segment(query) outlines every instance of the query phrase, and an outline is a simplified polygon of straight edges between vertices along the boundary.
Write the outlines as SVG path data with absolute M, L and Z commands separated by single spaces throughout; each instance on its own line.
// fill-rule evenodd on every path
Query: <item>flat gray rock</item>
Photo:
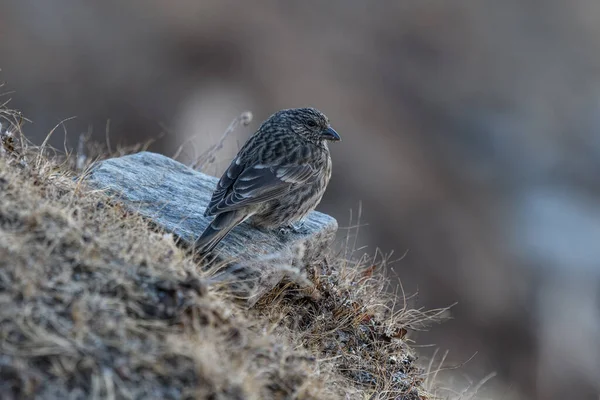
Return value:
M 148 152 L 140 153 L 106 160 L 96 163 L 87 177 L 88 184 L 94 188 L 106 190 L 108 194 L 131 210 L 142 215 L 164 230 L 172 233 L 188 245 L 192 245 L 212 219 L 202 216 L 219 179 L 194 170 L 172 159 L 159 154 Z M 282 275 L 289 276 L 289 269 L 293 268 L 302 271 L 305 266 L 323 259 L 335 236 L 338 225 L 335 219 L 325 214 L 315 211 L 308 216 L 300 233 L 290 232 L 282 235 L 277 231 L 265 231 L 259 230 L 246 223 L 242 223 L 231 231 L 213 251 L 215 259 L 235 264 L 232 274 L 240 275 L 240 265 L 253 269 L 267 270 L 273 268 L 273 260 L 282 265 L 281 270 L 288 271 Z M 246 271 L 246 275 L 260 275 L 260 271 Z M 222 271 L 218 281 L 228 280 L 223 278 Z M 257 280 L 261 281 L 261 276 L 256 276 Z

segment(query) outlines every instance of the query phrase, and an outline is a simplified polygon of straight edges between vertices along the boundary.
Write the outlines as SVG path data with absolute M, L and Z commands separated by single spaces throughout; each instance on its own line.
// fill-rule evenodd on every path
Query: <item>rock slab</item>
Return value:
M 194 170 L 166 156 L 149 152 L 142 152 L 134 154 L 101 161 L 94 165 L 86 179 L 91 187 L 102 190 L 129 209 L 140 214 L 162 229 L 173 234 L 189 245 L 193 245 L 212 218 L 203 215 L 219 179 Z M 242 223 L 231 231 L 213 251 L 217 259 L 234 262 L 241 264 L 263 265 L 268 260 L 275 260 L 300 268 L 323 259 L 335 236 L 338 225 L 335 219 L 325 214 L 315 211 L 308 216 L 300 232 L 289 232 L 283 235 L 277 231 L 265 231 L 259 230 L 246 223 Z

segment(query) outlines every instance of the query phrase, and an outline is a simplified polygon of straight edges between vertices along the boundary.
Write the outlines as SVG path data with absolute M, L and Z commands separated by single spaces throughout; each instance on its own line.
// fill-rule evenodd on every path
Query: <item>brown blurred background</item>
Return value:
M 10 104 L 34 121 L 26 130 L 37 143 L 64 117 L 78 116 L 66 124 L 69 146 L 76 146 L 78 135 L 91 127 L 97 140 L 104 141 L 106 121 L 110 119 L 110 143 L 131 144 L 170 131 L 150 149 L 172 155 L 181 143 L 197 134 L 193 146 L 187 146 L 180 159 L 188 161 L 217 140 L 233 118 L 246 109 L 256 116 L 250 127 L 240 129 L 228 138 L 214 173 L 218 173 L 261 120 L 280 108 L 310 105 L 324 110 L 344 140 L 333 147 L 334 177 L 320 209 L 335 216 L 342 226 L 350 224 L 349 215 L 362 202 L 362 224 L 358 242 L 368 246 L 364 251 L 374 253 L 375 248 L 407 255 L 393 266 L 407 293 L 419 292 L 412 305 L 438 308 L 456 302 L 452 320 L 414 337 L 421 344 L 431 343 L 449 351 L 450 364 L 458 364 L 478 354 L 453 375 L 476 383 L 494 370 L 499 374 L 479 391 L 484 399 L 599 399 L 600 387 L 600 3 L 596 1 L 519 0 L 487 1 L 286 1 L 110 0 L 81 2 L 77 0 L 0 0 L 0 79 L 7 82 L 2 99 L 13 98 Z M 62 130 L 54 143 L 63 146 Z

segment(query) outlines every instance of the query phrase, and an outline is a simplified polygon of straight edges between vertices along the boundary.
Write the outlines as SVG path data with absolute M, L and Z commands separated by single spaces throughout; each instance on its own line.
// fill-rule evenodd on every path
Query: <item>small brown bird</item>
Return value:
M 341 136 L 330 126 L 327 116 L 312 107 L 280 110 L 267 119 L 243 146 L 219 181 L 205 212 L 205 216 L 215 217 L 196 242 L 196 248 L 202 253 L 210 252 L 235 226 L 248 219 L 255 226 L 268 229 L 281 228 L 296 231 L 300 228 L 294 224 L 300 221 L 317 206 L 321 199 L 331 176 L 332 163 L 326 141 L 339 141 Z

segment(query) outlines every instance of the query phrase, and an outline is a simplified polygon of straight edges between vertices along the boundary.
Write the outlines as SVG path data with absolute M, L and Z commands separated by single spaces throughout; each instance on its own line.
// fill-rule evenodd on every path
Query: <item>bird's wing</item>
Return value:
M 205 211 L 205 217 L 217 214 L 213 211 L 216 207 L 224 198 L 232 188 L 233 185 L 238 177 L 244 169 L 243 165 L 240 164 L 239 157 L 235 157 L 220 179 L 213 193 L 210 201 Z
M 274 199 L 286 193 L 295 185 L 307 183 L 316 176 L 315 170 L 308 164 L 276 166 L 269 166 L 259 165 L 250 166 L 239 173 L 225 194 L 221 195 L 221 200 L 208 209 L 209 215 L 214 215 L 222 212 L 235 210 L 245 206 L 256 204 Z M 229 174 L 225 173 L 224 177 Z

